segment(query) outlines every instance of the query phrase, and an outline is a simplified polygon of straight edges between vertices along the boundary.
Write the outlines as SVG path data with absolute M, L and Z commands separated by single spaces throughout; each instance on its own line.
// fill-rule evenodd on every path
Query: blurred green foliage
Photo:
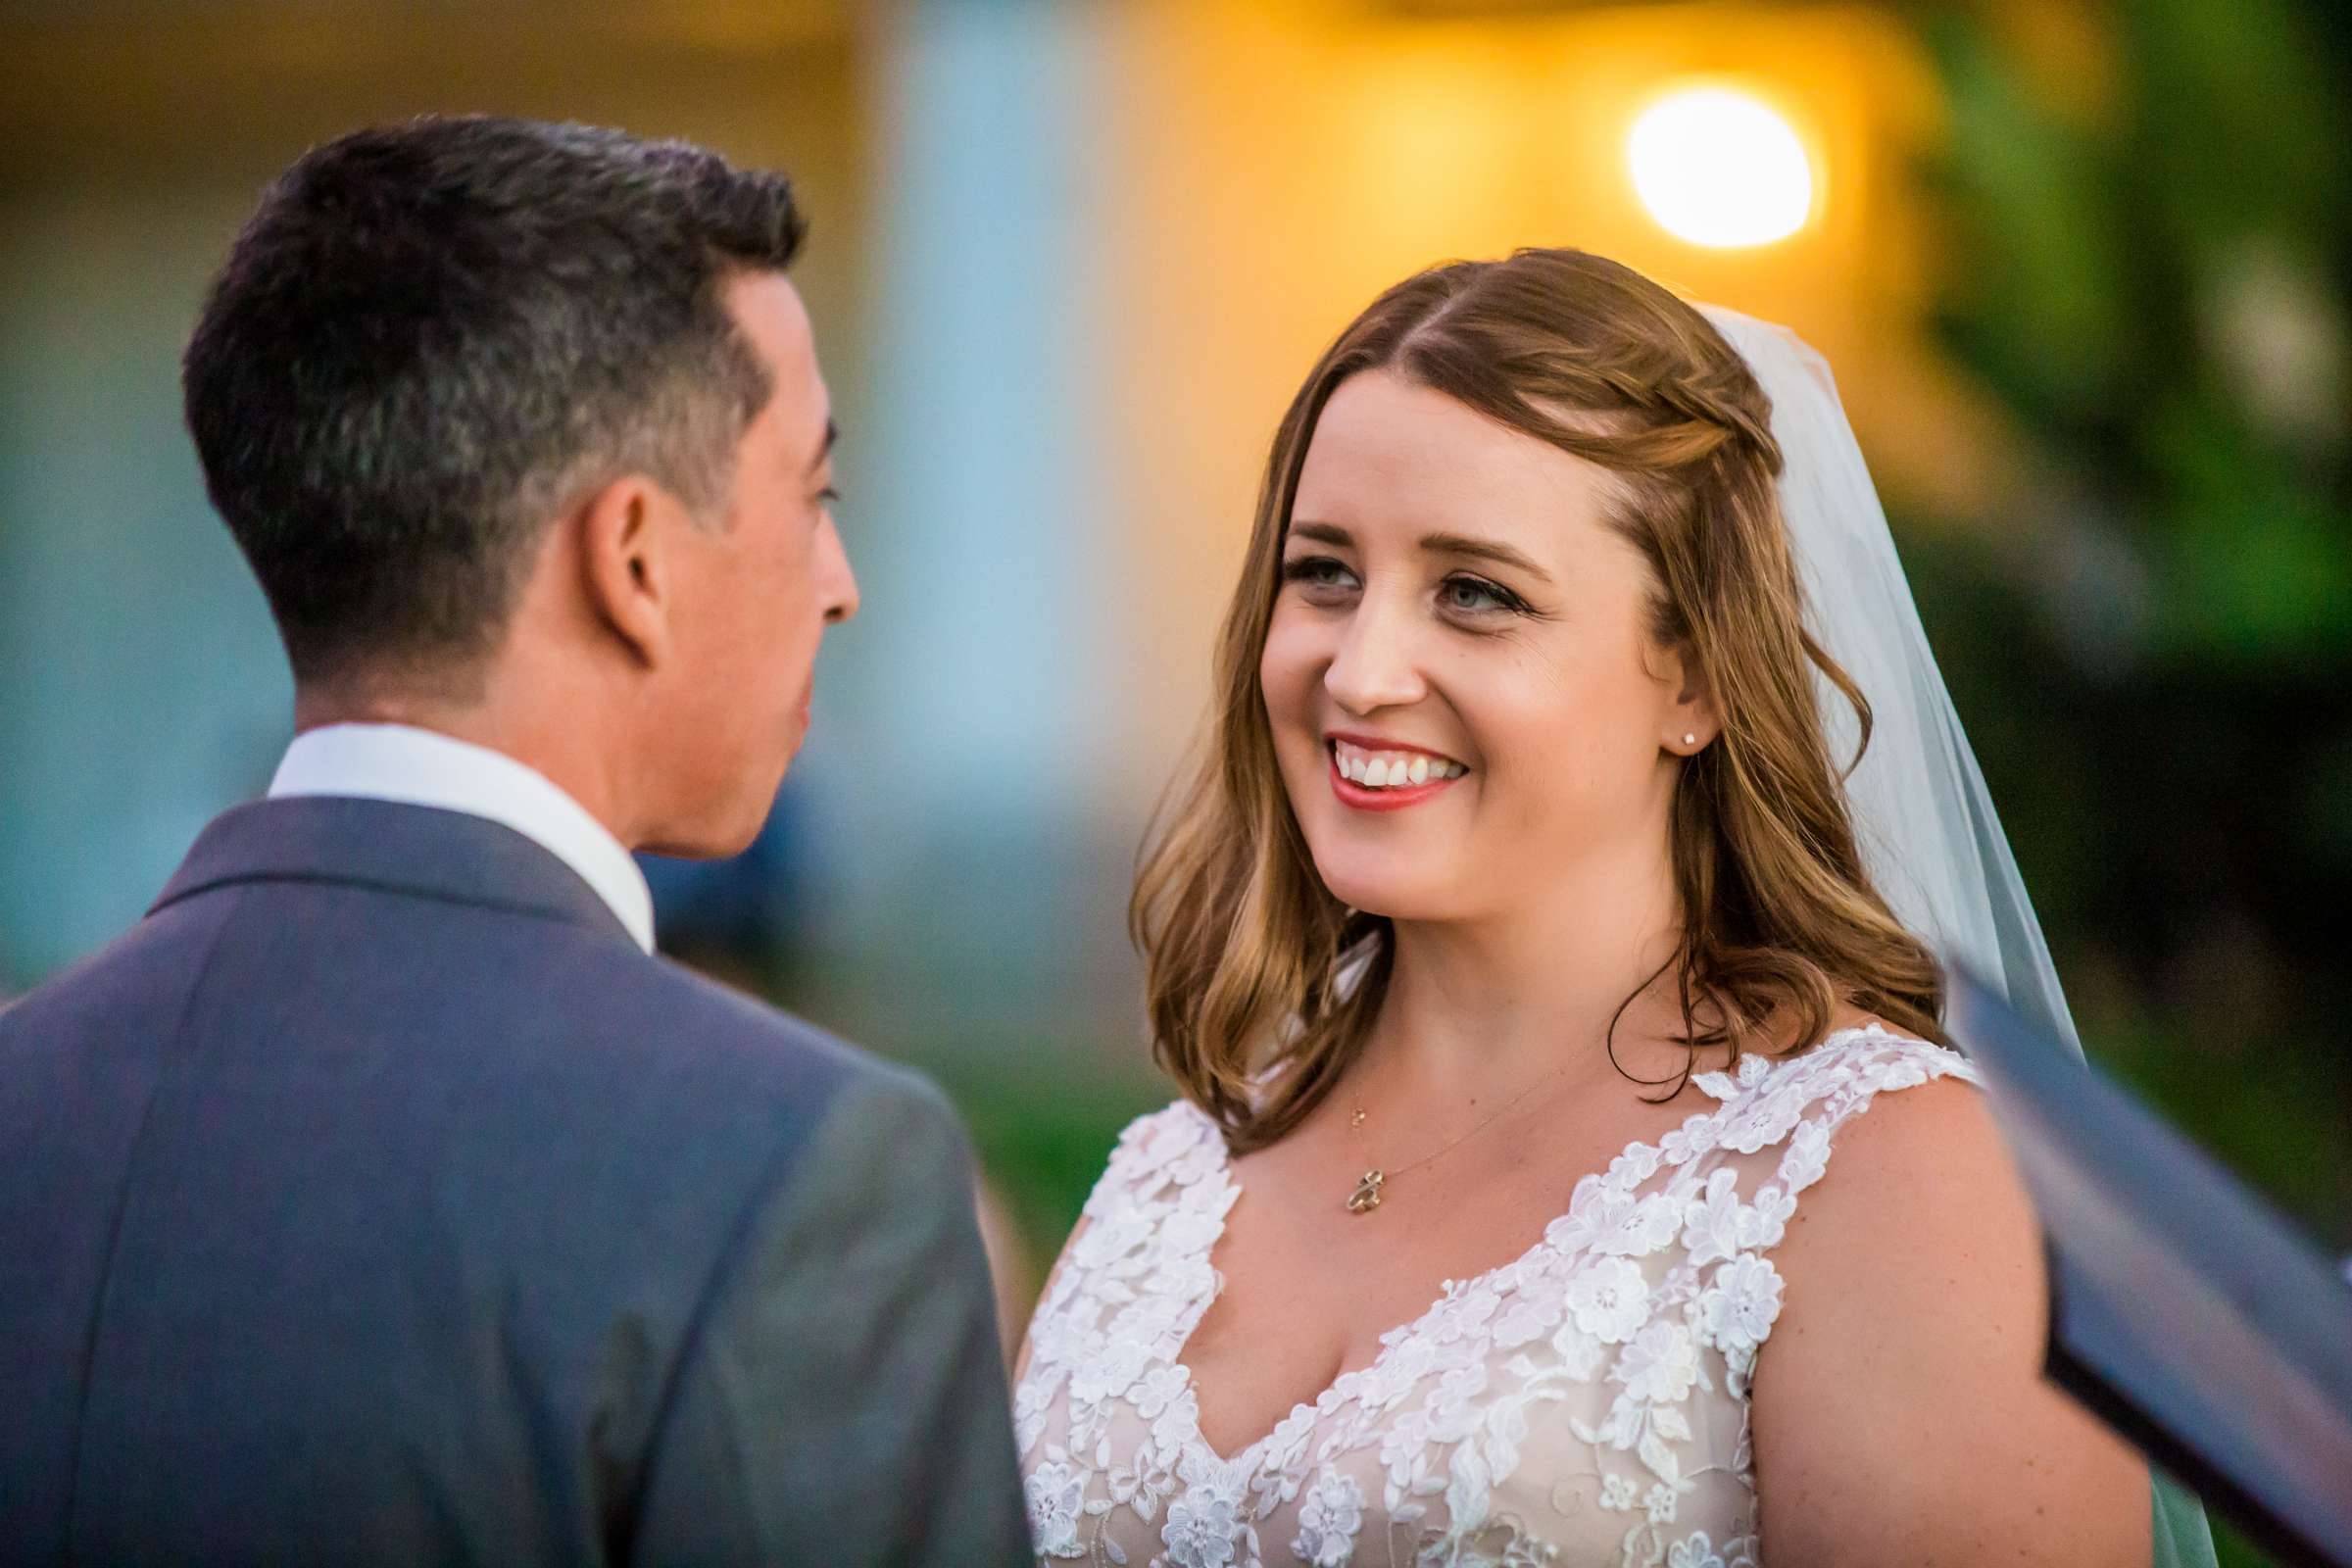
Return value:
M 2016 516 L 1915 520 L 1903 530 L 1916 595 L 2092 1039 L 2169 1109 L 2341 1247 L 2352 1246 L 2352 1159 L 2344 1152 L 2352 1079 L 2337 1039 L 2347 997 L 2337 933 L 2352 890 L 2352 64 L 2340 16 L 2294 0 L 2142 0 L 2113 13 L 2114 90 L 2055 104 L 1972 7 L 1937 13 L 1927 29 L 1949 91 L 1951 137 L 1930 172 L 1960 241 L 1947 259 L 1938 324 L 1953 356 L 2009 409 L 2027 449 Z
M 2352 1061 L 2345 1050 L 2344 911 L 2352 896 L 2352 8 L 2285 0 L 2137 0 L 2113 9 L 2114 90 L 2057 102 L 1973 7 L 1938 12 L 1926 26 L 1949 93 L 1952 136 L 1930 172 L 1956 228 L 1938 322 L 1950 351 L 2011 413 L 2028 448 L 2019 516 L 1914 520 L 1902 531 L 1916 594 L 2096 1055 L 2338 1251 L 2352 1247 Z M 2264 1557 L 2217 1521 L 2223 1563 L 2260 1564 Z
M 967 1056 L 938 1063 L 935 1072 L 963 1114 L 996 1196 L 1022 1235 L 1040 1284 L 1079 1217 L 1085 1199 L 1103 1169 L 1120 1131 L 1131 1119 L 1176 1099 L 1173 1088 L 1151 1075 L 1144 1046 L 1134 1044 L 1130 1071 L 1104 1071 L 1100 1043 L 1083 1052 L 1050 1049 L 991 1061 Z

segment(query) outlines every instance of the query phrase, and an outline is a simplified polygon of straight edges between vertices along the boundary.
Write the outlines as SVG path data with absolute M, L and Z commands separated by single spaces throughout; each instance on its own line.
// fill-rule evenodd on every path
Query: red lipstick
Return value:
M 1468 775 L 1441 778 L 1433 777 L 1419 784 L 1373 788 L 1351 781 L 1341 771 L 1336 746 L 1326 744 L 1327 766 L 1333 792 L 1340 801 L 1351 808 L 1368 811 L 1396 811 L 1426 802 Z M 1352 746 L 1391 752 L 1412 752 L 1433 757 L 1443 756 L 1420 748 L 1363 740 L 1350 736 L 1334 736 L 1334 740 L 1344 739 Z

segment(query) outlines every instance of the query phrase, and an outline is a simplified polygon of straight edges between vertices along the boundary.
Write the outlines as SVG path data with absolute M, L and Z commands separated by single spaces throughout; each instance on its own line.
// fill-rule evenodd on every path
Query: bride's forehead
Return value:
M 1609 471 L 1527 432 L 1489 417 L 1439 392 L 1385 372 L 1367 372 L 1343 383 L 1328 402 L 1305 453 L 1291 510 L 1294 526 L 1308 520 L 1336 523 L 1364 534 L 1367 544 L 1381 532 L 1440 526 L 1482 533 L 1563 534 L 1563 524 L 1598 521 L 1617 487 Z
M 1406 456 L 1429 452 L 1481 453 L 1534 440 L 1525 433 L 1482 414 L 1443 392 L 1410 379 L 1389 368 L 1362 371 L 1342 382 L 1327 398 L 1313 431 L 1307 458 L 1343 456 L 1357 460 L 1383 453 Z

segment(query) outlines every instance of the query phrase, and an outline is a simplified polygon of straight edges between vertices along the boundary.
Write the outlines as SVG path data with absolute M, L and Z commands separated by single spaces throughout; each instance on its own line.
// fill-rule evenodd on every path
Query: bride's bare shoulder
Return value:
M 1776 1520 L 1774 1555 L 1829 1563 L 1871 1542 L 1882 1560 L 1915 1560 L 1964 1544 L 1966 1560 L 2056 1561 L 2047 1520 L 2068 1515 L 2082 1525 L 2084 1562 L 2145 1561 L 2145 1471 L 2040 1378 L 2045 1292 L 2035 1218 L 1984 1095 L 1961 1073 L 1890 1076 L 1862 1112 L 1843 1119 L 1822 1178 L 1804 1192 L 1774 1257 L 1785 1287 L 1782 1316 L 1758 1360 L 1753 1406 L 1763 1517 Z M 1902 1054 L 1916 1065 L 1945 1049 L 1923 1042 Z M 1856 1016 L 1838 1029 L 1866 1027 L 1883 1021 Z
M 1862 1112 L 1844 1117 L 1835 1134 L 1836 1153 L 1823 1180 L 1806 1194 L 1796 1218 L 1821 1248 L 1871 1255 L 1899 1233 L 1917 1239 L 1921 1223 L 1932 1221 L 1948 1244 L 1965 1241 L 1960 1232 L 1987 1226 L 2006 1235 L 2018 1215 L 2031 1215 L 2012 1161 L 1986 1101 L 1958 1054 L 1851 1005 L 1836 1008 L 1821 1043 L 1843 1048 L 1874 1061 L 1888 1060 L 1926 1070 L 1886 1076 Z
M 2018 1216 L 2031 1217 L 2022 1186 L 1985 1096 L 1965 1074 L 1953 1072 L 1906 1075 L 1873 1094 L 1865 1110 L 1845 1117 L 1834 1133 L 1835 1153 L 1822 1180 L 1805 1194 L 1788 1244 L 1799 1244 L 1800 1233 L 1825 1250 L 1825 1265 L 1853 1253 L 1857 1263 L 1888 1245 L 1925 1245 L 1924 1224 L 1941 1246 L 1975 1241 L 1980 1230 L 2009 1235 Z M 1905 1058 L 1916 1066 L 1939 1062 L 1947 1049 L 1918 1040 Z M 1846 1038 L 1852 1049 L 1866 1050 L 1873 1037 Z M 1906 1043 L 1916 1038 L 1887 1031 Z

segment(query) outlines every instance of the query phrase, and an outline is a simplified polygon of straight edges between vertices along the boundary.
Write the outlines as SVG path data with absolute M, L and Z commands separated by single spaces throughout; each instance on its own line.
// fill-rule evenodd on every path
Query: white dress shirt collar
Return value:
M 371 799 L 459 811 L 498 822 L 532 839 L 578 874 L 608 905 L 643 951 L 654 951 L 653 906 L 648 883 L 627 850 L 574 799 L 541 773 L 504 754 L 435 732 L 407 725 L 344 723 L 315 728 L 296 737 L 272 778 L 269 796 L 333 796 Z

